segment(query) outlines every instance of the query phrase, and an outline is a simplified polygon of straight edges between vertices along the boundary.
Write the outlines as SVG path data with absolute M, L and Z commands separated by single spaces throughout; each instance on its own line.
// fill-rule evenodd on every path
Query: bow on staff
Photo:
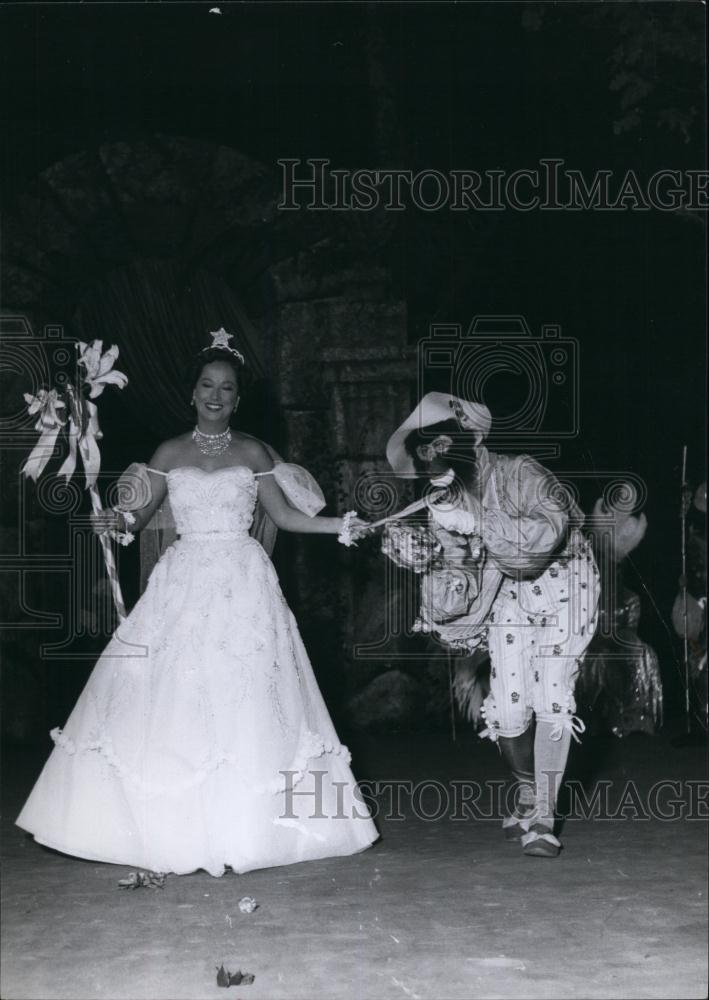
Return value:
M 58 440 L 65 439 L 68 447 L 68 453 L 57 474 L 69 481 L 74 474 L 80 458 L 94 514 L 99 513 L 102 507 L 97 485 L 101 459 L 98 443 L 102 436 L 98 420 L 97 405 L 91 401 L 101 395 L 107 384 L 122 389 L 128 384 L 127 376 L 112 368 L 120 352 L 115 344 L 104 352 L 101 339 L 89 343 L 77 342 L 77 385 L 68 382 L 60 388 L 42 389 L 34 396 L 25 392 L 24 397 L 30 416 L 37 416 L 35 428 L 40 434 L 39 440 L 21 469 L 22 475 L 36 482 L 52 456 Z M 108 537 L 101 534 L 100 539 L 115 606 L 120 620 L 127 616 L 119 582 L 114 554 Z

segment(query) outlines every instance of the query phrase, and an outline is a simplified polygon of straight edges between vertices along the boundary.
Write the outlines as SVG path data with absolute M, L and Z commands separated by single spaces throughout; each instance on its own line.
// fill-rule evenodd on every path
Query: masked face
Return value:
M 448 470 L 449 466 L 446 456 L 453 443 L 452 439 L 446 435 L 439 435 L 430 442 L 417 446 L 417 454 L 421 461 L 426 463 L 426 472 L 433 476 L 439 476 L 443 474 Z

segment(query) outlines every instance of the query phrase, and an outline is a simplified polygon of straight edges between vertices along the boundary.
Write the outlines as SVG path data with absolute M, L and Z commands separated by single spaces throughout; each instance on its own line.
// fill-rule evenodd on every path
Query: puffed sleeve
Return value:
M 533 575 L 541 573 L 567 534 L 569 504 L 558 481 L 550 472 L 529 456 L 522 455 L 508 461 L 501 469 L 503 493 L 500 506 L 483 506 L 483 521 L 482 534 L 489 556 L 503 573 Z

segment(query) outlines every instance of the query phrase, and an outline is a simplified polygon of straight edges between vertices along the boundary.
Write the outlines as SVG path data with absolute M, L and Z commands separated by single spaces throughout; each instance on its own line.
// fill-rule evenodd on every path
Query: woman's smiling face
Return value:
M 223 423 L 227 422 L 238 401 L 238 384 L 236 374 L 232 366 L 225 362 L 219 361 L 207 363 L 202 370 L 194 388 L 194 401 L 198 417 L 208 423 Z

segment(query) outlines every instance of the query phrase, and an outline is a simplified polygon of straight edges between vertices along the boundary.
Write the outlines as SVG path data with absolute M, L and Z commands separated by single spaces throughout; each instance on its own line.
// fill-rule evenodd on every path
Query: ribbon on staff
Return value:
M 24 475 L 36 482 L 53 454 L 59 432 L 66 426 L 66 419 L 62 419 L 58 411 L 65 408 L 65 404 L 59 397 L 56 389 L 47 390 L 41 389 L 36 396 L 26 393 L 24 397 L 30 415 L 39 414 L 35 427 L 41 436 L 21 470 Z
M 58 471 L 58 475 L 64 475 L 68 482 L 76 469 L 77 453 L 80 454 L 86 478 L 87 487 L 95 486 L 100 468 L 100 453 L 97 441 L 103 437 L 99 426 L 97 408 L 90 400 L 84 400 L 77 396 L 72 386 L 67 386 L 67 397 L 69 402 L 68 435 L 69 453 Z
M 106 534 L 101 534 L 99 538 L 102 547 L 106 569 L 117 613 L 120 621 L 126 619 L 126 610 L 123 598 L 114 554 L 109 540 Z M 94 513 L 99 513 L 103 509 L 96 485 L 91 485 L 89 489 L 90 500 Z

